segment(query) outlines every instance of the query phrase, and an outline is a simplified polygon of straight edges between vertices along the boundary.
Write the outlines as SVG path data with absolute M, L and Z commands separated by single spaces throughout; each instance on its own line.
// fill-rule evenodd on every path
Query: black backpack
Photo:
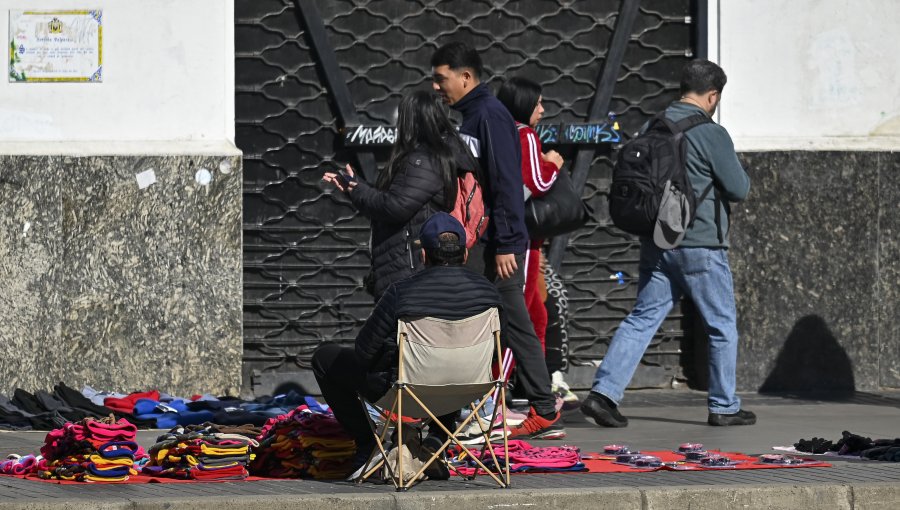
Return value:
M 693 220 L 698 206 L 713 187 L 711 183 L 697 201 L 686 170 L 687 142 L 684 135 L 691 128 L 712 121 L 706 114 L 693 115 L 677 122 L 669 121 L 663 111 L 650 120 L 645 131 L 629 142 L 621 149 L 614 167 L 609 199 L 610 216 L 615 226 L 624 231 L 639 236 L 653 237 L 656 244 L 662 248 L 676 247 Z

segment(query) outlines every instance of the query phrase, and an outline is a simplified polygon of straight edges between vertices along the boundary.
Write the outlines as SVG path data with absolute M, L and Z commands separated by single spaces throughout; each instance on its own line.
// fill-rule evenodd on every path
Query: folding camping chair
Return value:
M 386 417 L 379 435 L 376 424 L 369 418 L 378 449 L 373 453 L 357 480 L 361 483 L 384 466 L 398 491 L 407 490 L 420 479 L 433 462 L 444 462 L 442 454 L 452 442 L 475 466 L 473 477 L 482 471 L 502 487 L 509 487 L 508 444 L 506 434 L 505 384 L 502 377 L 500 343 L 500 323 L 498 309 L 493 308 L 463 320 L 445 320 L 429 317 L 398 321 L 398 378 L 389 391 L 373 405 Z M 405 479 L 403 464 L 404 427 L 400 424 L 402 417 L 430 420 L 430 426 L 439 426 L 449 437 L 414 475 Z M 494 391 L 499 394 L 488 427 L 479 422 L 485 442 L 478 457 L 455 436 L 466 428 L 471 420 L 477 416 Z M 489 433 L 499 413 L 504 432 L 502 463 L 491 447 Z M 472 411 L 454 431 L 449 430 L 437 417 L 459 410 L 467 405 Z M 396 433 L 396 466 L 386 461 L 385 440 L 393 423 Z M 497 369 L 497 378 L 492 377 L 492 359 Z M 369 466 L 380 451 L 381 459 L 373 466 Z M 364 407 L 367 401 L 359 397 Z

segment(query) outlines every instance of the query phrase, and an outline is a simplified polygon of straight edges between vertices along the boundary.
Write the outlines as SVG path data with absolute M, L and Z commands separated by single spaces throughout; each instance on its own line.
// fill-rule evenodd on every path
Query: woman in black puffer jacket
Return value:
M 405 278 L 421 270 L 423 263 L 414 244 L 418 237 L 420 227 L 429 216 L 437 211 L 450 211 L 455 203 L 458 188 L 457 179 L 459 172 L 477 170 L 478 165 L 449 119 L 444 106 L 432 91 L 416 91 L 405 96 L 398 107 L 397 138 L 388 165 L 378 176 L 375 186 L 356 180 L 352 169 L 348 164 L 343 179 L 335 173 L 326 173 L 323 180 L 334 183 L 339 190 L 347 192 L 352 202 L 372 223 L 371 255 L 373 267 L 371 289 L 377 301 L 391 283 Z

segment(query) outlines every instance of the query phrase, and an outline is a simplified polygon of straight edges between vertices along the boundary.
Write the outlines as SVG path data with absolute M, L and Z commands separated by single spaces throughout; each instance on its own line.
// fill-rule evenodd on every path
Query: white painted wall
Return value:
M 152 141 L 209 142 L 234 140 L 234 83 L 233 0 L 0 0 L 0 31 L 7 46 L 9 41 L 9 10 L 103 9 L 103 58 L 104 74 L 102 83 L 9 83 L 5 73 L 0 79 L 0 143 L 61 141 L 66 142 L 137 142 Z M 9 64 L 4 49 L 4 69 Z
M 900 20 L 900 0 L 710 0 L 718 14 L 718 33 L 710 32 L 718 49 L 719 62 L 729 76 L 721 106 L 720 121 L 734 137 L 738 148 L 871 148 L 900 148 Z

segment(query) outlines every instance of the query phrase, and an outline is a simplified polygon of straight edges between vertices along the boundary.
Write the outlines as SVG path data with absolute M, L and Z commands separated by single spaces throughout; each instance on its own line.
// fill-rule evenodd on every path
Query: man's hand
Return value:
M 518 268 L 514 254 L 499 254 L 495 256 L 496 272 L 501 279 L 510 279 Z
M 543 153 L 541 156 L 543 160 L 548 161 L 554 164 L 559 170 L 563 166 L 564 160 L 558 152 L 554 150 L 551 150 L 546 153 Z

